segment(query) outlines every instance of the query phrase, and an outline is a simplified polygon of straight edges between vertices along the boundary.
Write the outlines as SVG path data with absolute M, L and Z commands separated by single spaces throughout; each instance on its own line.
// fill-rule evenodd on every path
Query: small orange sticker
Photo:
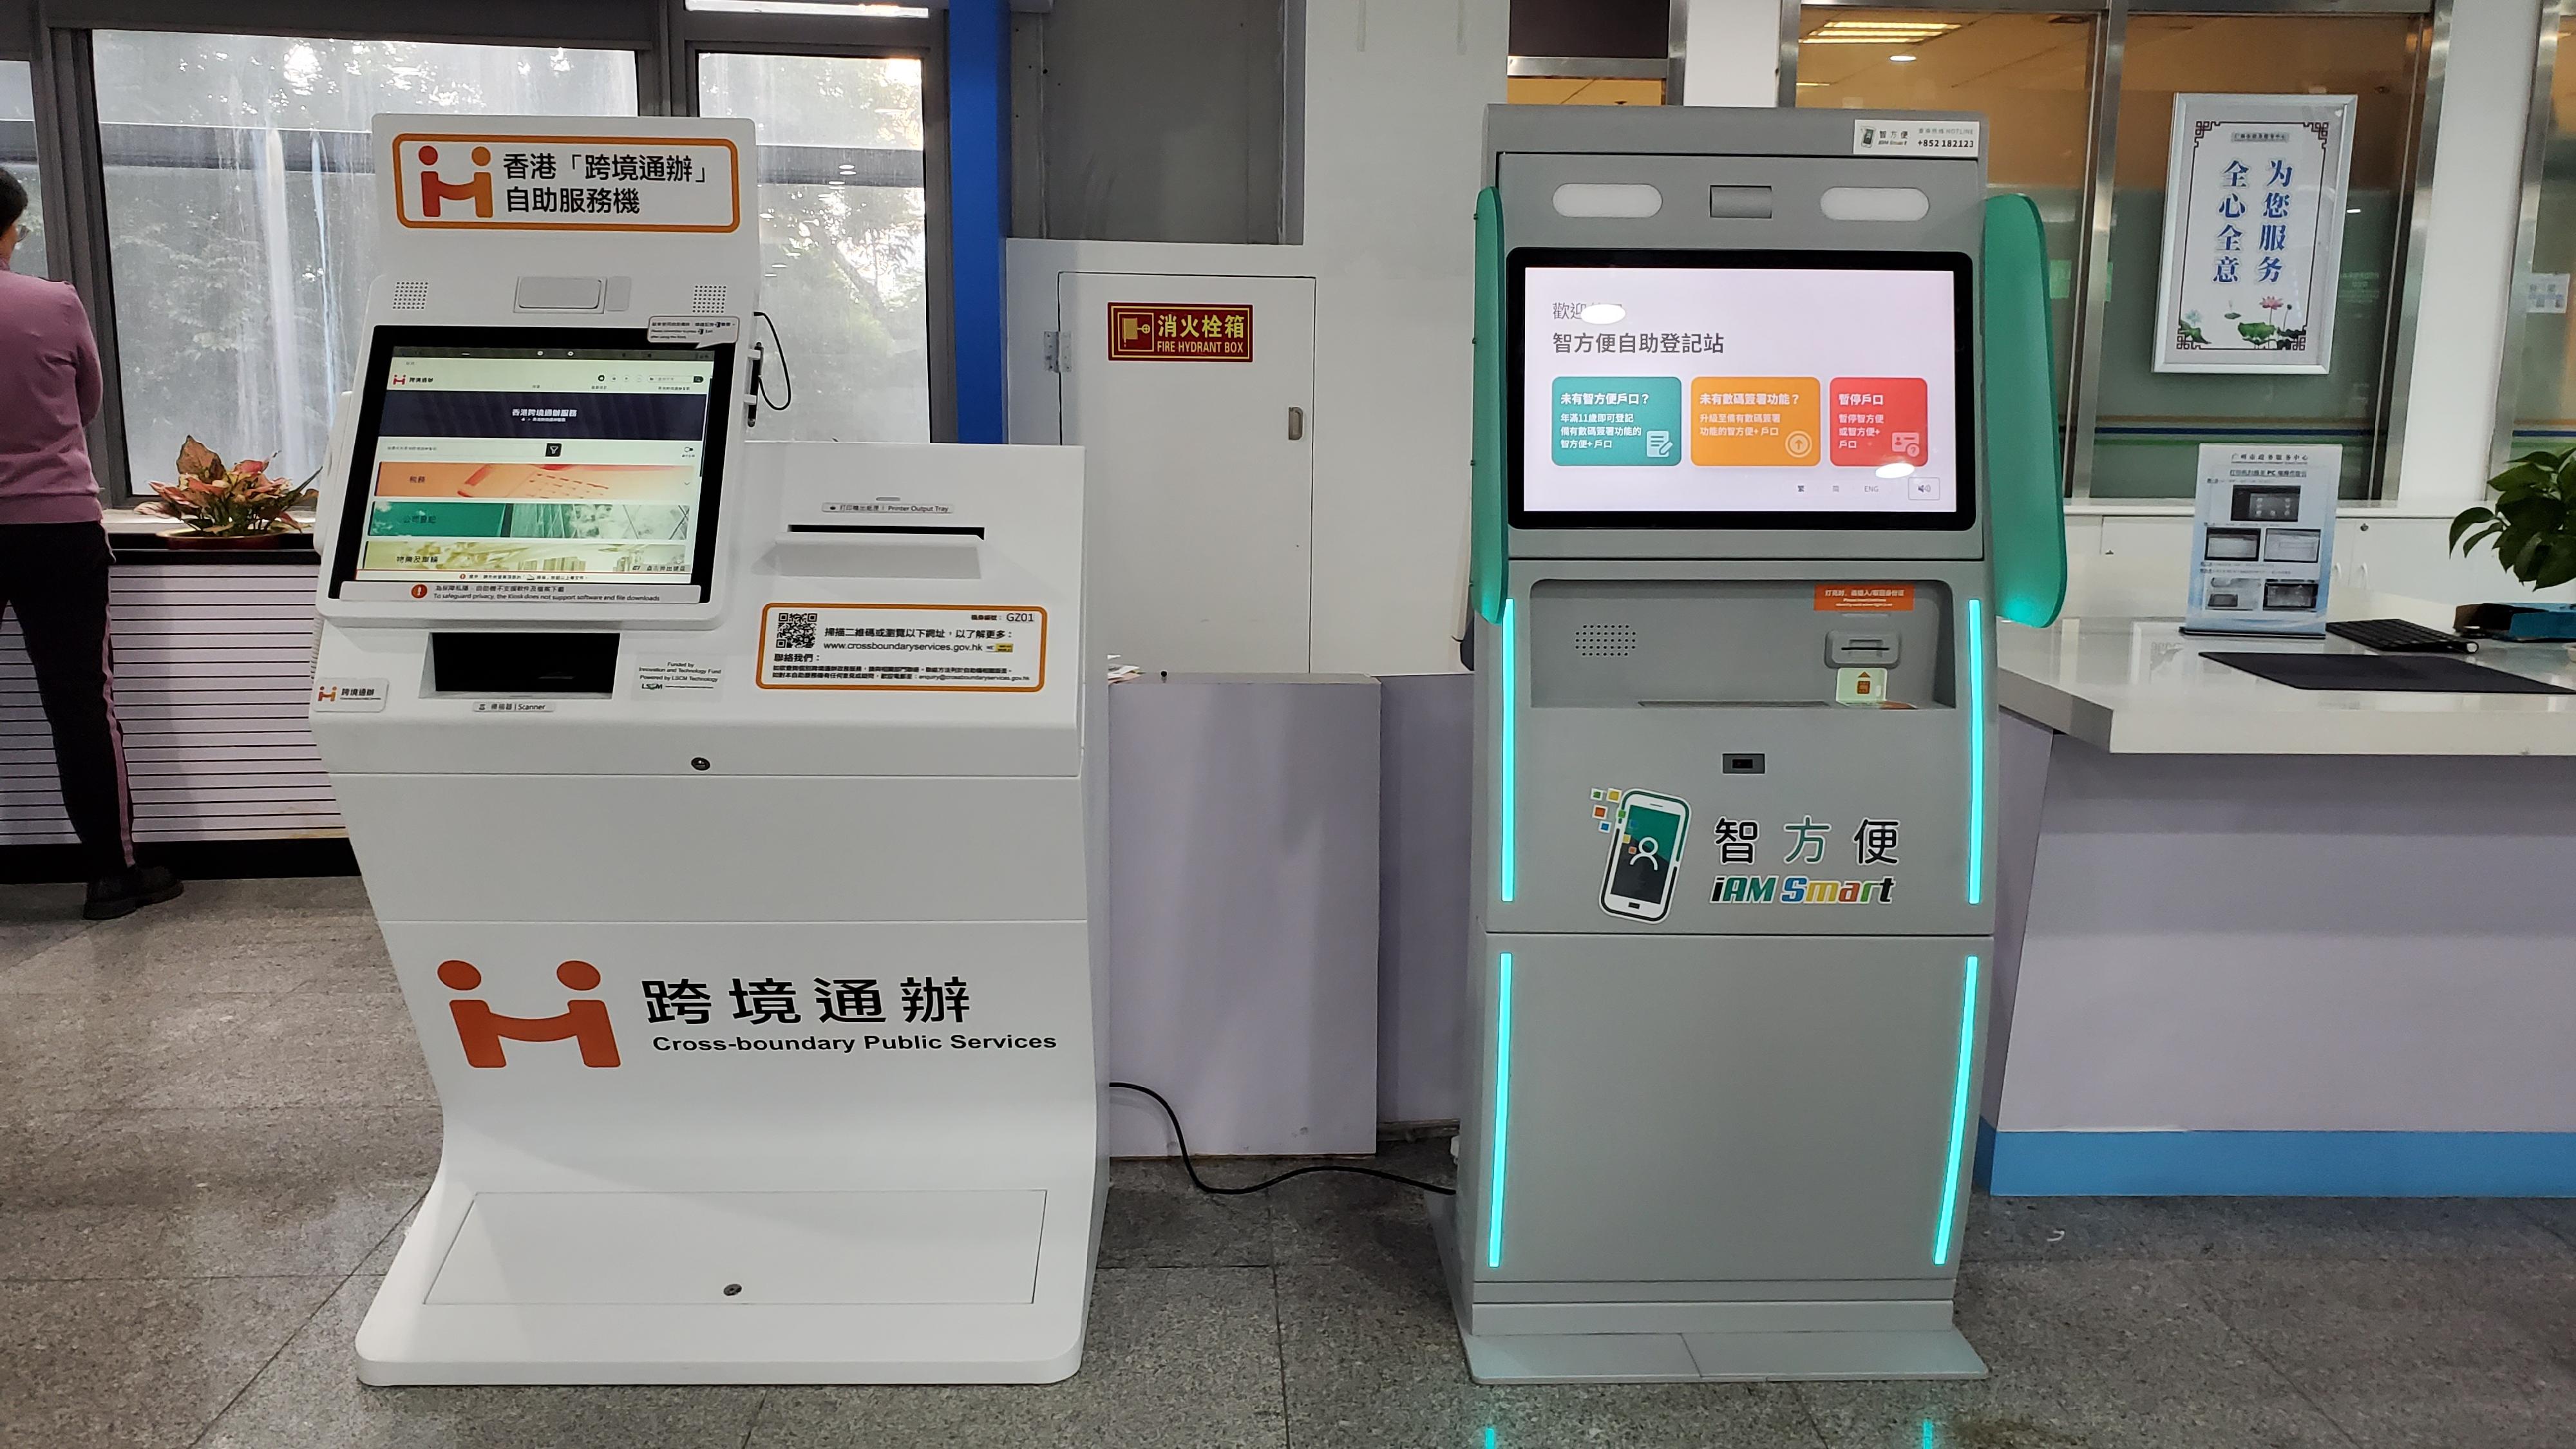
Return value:
M 1911 584 L 1882 584 L 1819 584 L 1815 586 L 1814 607 L 1817 611 L 1844 612 L 1910 612 L 1914 609 L 1915 586 Z

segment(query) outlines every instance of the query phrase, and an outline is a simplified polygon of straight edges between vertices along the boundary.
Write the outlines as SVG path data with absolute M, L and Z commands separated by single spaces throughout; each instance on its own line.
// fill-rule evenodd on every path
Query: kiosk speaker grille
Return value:
M 1600 658 L 1632 657 L 1637 651 L 1638 635 L 1634 625 L 1622 623 L 1591 623 L 1578 625 L 1574 631 L 1574 649 L 1577 656 Z
M 429 288 L 427 282 L 415 281 L 399 281 L 393 284 L 391 299 L 393 308 L 401 310 L 425 310 L 429 304 Z
M 721 315 L 726 313 L 730 290 L 724 285 L 696 285 L 691 290 L 691 313 L 699 315 Z

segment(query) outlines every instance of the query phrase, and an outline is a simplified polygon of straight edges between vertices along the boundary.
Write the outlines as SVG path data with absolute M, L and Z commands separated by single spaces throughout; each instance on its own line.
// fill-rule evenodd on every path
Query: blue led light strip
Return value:
M 1488 1244 L 1488 1268 L 1499 1268 L 1502 1260 L 1504 1197 L 1510 1096 L 1513 982 L 1513 956 L 1505 951 L 1498 959 L 1496 1053 L 1494 1073 L 1495 1103 L 1491 1128 Z
M 1965 958 L 1960 1029 L 1954 1097 L 1941 1206 L 1932 1259 L 1936 1267 L 1946 1265 L 1950 1249 L 1967 1124 L 1975 1028 L 1979 958 L 1972 955 Z
M 1967 723 L 1969 743 L 1969 789 L 1966 880 L 1965 892 L 1968 905 L 1982 904 L 1982 875 L 1986 793 L 1985 669 L 1983 643 L 1982 601 L 1972 598 L 1967 601 L 1969 717 Z
M 1516 747 L 1516 701 L 1517 679 L 1516 621 L 1513 601 L 1506 599 L 1502 606 L 1500 679 L 1501 705 L 1499 764 L 1499 899 L 1511 903 L 1516 897 L 1516 794 L 1517 772 Z

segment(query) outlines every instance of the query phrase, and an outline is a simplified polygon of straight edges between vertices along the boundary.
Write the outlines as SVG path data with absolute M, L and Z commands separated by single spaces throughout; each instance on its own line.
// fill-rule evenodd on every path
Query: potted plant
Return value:
M 286 483 L 268 475 L 269 459 L 243 460 L 229 465 L 192 435 L 187 438 L 175 462 L 180 482 L 149 484 L 157 498 L 139 505 L 138 513 L 173 519 L 189 526 L 163 535 L 169 546 L 187 548 L 274 547 L 305 531 L 289 510 L 310 505 L 317 495 L 302 483 Z
M 2576 462 L 2576 447 L 2556 452 L 2536 451 L 2521 456 L 2488 481 L 2496 496 L 2492 504 L 2472 507 L 2456 515 L 2450 530 L 2451 546 L 2465 554 L 2490 541 L 2499 560 L 2513 576 L 2537 590 L 2576 581 Z

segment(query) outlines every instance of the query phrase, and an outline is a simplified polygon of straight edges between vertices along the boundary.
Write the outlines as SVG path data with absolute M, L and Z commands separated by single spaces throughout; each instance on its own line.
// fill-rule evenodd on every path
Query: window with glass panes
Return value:
M 8 269 L 25 275 L 48 276 L 41 201 L 41 177 L 37 163 L 31 67 L 27 61 L 0 60 L 0 169 L 6 169 L 21 183 L 28 195 L 28 209 L 22 220 L 25 231 Z
M 697 56 L 699 113 L 753 119 L 762 136 L 759 204 L 763 260 L 761 297 L 795 388 L 790 407 L 762 422 L 762 435 L 804 440 L 925 441 L 931 436 L 927 195 L 924 156 L 923 67 L 920 58 L 707 52 Z
M 378 221 L 370 126 L 376 113 L 634 115 L 637 101 L 635 55 L 623 50 L 99 30 L 93 51 L 129 476 L 133 489 L 168 478 L 182 441 L 192 433 L 227 458 L 271 456 L 280 472 L 300 478 L 323 467 L 333 411 L 359 360 Z

